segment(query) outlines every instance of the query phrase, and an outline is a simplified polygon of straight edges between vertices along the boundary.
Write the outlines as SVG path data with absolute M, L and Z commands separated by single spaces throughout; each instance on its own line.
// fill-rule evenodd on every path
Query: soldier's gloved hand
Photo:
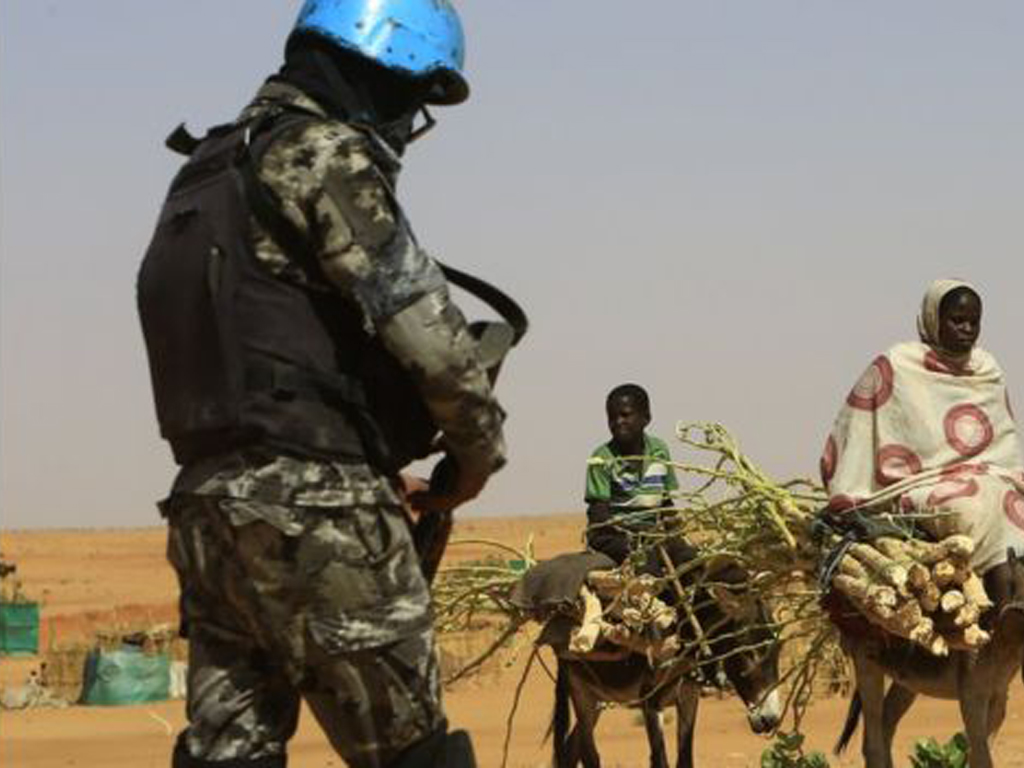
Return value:
M 409 517 L 412 522 L 416 522 L 419 518 L 420 510 L 416 507 L 412 501 L 412 496 L 429 491 L 430 486 L 429 479 L 404 472 L 400 472 L 398 477 L 399 481 L 399 488 L 401 495 L 403 504 Z
M 489 463 L 482 465 L 477 462 L 458 461 L 449 453 L 440 460 L 432 472 L 429 490 L 412 492 L 409 497 L 410 504 L 420 513 L 429 513 L 448 512 L 479 495 L 493 471 L 493 466 Z

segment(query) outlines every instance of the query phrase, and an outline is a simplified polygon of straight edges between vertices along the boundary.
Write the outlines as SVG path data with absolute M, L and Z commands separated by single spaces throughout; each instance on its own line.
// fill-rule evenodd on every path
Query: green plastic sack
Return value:
M 127 645 L 118 650 L 112 651 L 95 650 L 90 653 L 86 661 L 82 703 L 90 705 L 113 706 L 165 700 L 169 698 L 170 674 L 170 658 L 165 654 L 146 654 L 141 650 Z
M 39 628 L 40 620 L 38 603 L 0 603 L 0 654 L 26 654 L 33 655 L 38 652 Z

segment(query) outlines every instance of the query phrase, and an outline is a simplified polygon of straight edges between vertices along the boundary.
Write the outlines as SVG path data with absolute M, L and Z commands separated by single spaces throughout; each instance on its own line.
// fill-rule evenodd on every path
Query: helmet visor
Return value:
M 458 104 L 463 102 L 469 97 L 470 91 L 468 83 L 460 73 L 445 69 L 439 69 L 429 75 L 430 82 L 424 101 L 429 104 L 445 106 Z

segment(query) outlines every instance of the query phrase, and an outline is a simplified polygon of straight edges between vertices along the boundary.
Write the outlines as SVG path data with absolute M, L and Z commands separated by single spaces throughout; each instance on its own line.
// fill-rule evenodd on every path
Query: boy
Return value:
M 611 440 L 598 447 L 587 462 L 586 494 L 588 525 L 586 539 L 589 548 L 605 554 L 620 564 L 626 559 L 645 531 L 653 532 L 658 522 L 658 514 L 653 510 L 672 505 L 671 494 L 678 486 L 667 445 L 657 437 L 644 433 L 651 420 L 650 404 L 647 392 L 637 384 L 622 384 L 611 390 L 606 399 L 606 410 Z

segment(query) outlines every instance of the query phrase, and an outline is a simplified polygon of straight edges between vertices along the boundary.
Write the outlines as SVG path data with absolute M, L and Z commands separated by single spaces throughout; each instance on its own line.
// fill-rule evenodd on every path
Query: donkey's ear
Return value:
M 1015 549 L 1012 547 L 1007 547 L 1007 561 L 1013 569 L 1017 566 L 1018 558 Z

